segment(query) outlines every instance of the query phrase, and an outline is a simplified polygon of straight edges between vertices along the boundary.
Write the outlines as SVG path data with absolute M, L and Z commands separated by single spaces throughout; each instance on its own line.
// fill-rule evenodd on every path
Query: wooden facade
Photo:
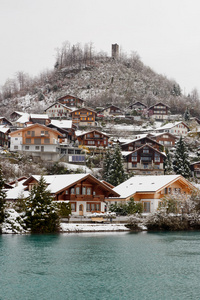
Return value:
M 121 147 L 122 151 L 133 151 L 138 148 L 146 144 L 148 144 L 154 148 L 160 151 L 163 151 L 163 147 L 160 143 L 155 140 L 151 138 L 146 136 L 147 137 L 138 138 L 137 140 L 137 138 L 129 142 L 122 144 Z
M 45 111 L 47 115 L 51 118 L 67 118 L 69 117 L 72 110 L 73 109 L 71 109 L 65 105 L 62 104 L 58 102 L 55 103 L 48 107 Z
M 105 208 L 106 204 L 105 201 L 108 197 L 112 197 L 119 196 L 119 194 L 115 192 L 107 185 L 106 185 L 91 175 L 89 174 L 71 174 L 69 175 L 56 175 L 44 176 L 44 180 L 46 181 L 47 185 L 47 189 L 50 190 L 55 201 L 69 201 L 71 205 L 72 213 L 74 215 L 85 215 L 90 214 L 95 212 L 99 213 L 101 212 L 105 212 Z M 24 183 L 30 192 L 34 185 L 37 185 L 40 176 L 32 176 Z M 55 183 L 58 182 L 58 184 Z
M 100 113 L 105 116 L 116 116 L 124 114 L 124 112 L 118 107 L 114 105 L 112 105 L 102 110 Z
M 95 122 L 97 113 L 93 110 L 88 108 L 83 107 L 85 108 L 81 108 L 72 112 L 71 111 L 72 120 L 73 124 L 81 126 L 95 126 Z
M 159 133 L 161 134 L 157 134 L 151 137 L 153 139 L 166 148 L 174 147 L 175 145 L 175 143 L 177 139 L 178 138 L 170 133 Z
M 70 95 L 66 95 L 62 97 L 56 100 L 60 103 L 67 106 L 68 107 L 82 107 L 84 103 L 84 100 L 74 96 Z
M 95 147 L 99 147 L 99 146 L 103 147 L 107 147 L 108 145 L 109 136 L 108 135 L 96 130 L 92 130 L 94 131 L 90 131 L 77 136 L 78 142 L 79 140 L 79 144 L 84 146 L 91 147 L 89 146 Z
M 120 194 L 120 197 L 116 198 L 115 197 L 107 199 L 108 206 L 109 208 L 110 204 L 125 203 L 130 200 L 131 197 L 133 197 L 135 201 L 142 203 L 143 207 L 144 213 L 154 213 L 158 209 L 161 202 L 164 197 L 170 197 L 176 194 L 176 198 L 181 201 L 185 201 L 187 196 L 192 194 L 192 192 L 198 190 L 190 182 L 180 175 L 163 175 L 159 176 L 135 176 L 129 179 L 113 189 L 115 191 Z
M 192 174 L 193 177 L 200 178 L 200 161 L 196 162 L 195 162 L 190 165 L 190 167 Z
M 168 119 L 169 111 L 170 107 L 160 102 L 148 108 L 148 113 L 149 117 L 150 117 L 156 120 L 164 120 Z
M 123 155 L 125 161 L 124 165 L 125 169 L 129 172 L 133 172 L 138 175 L 160 175 L 164 174 L 164 166 L 165 154 L 162 153 L 148 144 L 146 144 L 141 147 L 131 152 L 127 152 L 121 154 Z

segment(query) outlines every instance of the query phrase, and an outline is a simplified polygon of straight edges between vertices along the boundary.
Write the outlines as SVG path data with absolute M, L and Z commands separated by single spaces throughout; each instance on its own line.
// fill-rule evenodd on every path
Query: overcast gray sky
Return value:
M 6 79 L 14 77 L 17 71 L 23 71 L 28 73 L 32 76 L 37 75 L 45 69 L 52 69 L 55 62 L 56 48 L 60 48 L 66 40 L 71 44 L 92 42 L 96 51 L 102 50 L 110 55 L 112 43 L 118 43 L 127 54 L 136 51 L 143 62 L 157 72 L 177 81 L 180 85 L 183 92 L 188 93 L 196 87 L 200 92 L 200 0 L 194 0 L 70 0 L 0 0 L 0 39 L 1 43 L 0 52 L 0 85 L 4 84 Z

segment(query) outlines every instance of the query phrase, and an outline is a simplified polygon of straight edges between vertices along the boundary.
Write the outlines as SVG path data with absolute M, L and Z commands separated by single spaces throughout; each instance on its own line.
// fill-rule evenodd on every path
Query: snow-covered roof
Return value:
M 72 128 L 72 120 L 60 120 L 62 121 L 58 120 L 51 120 L 51 123 L 49 123 L 59 128 L 64 128 L 62 129 L 68 128 Z
M 83 173 L 81 174 L 73 174 L 53 175 L 49 175 L 43 176 L 44 179 L 47 184 L 48 185 L 46 189 L 50 191 L 51 194 L 54 194 L 64 189 L 89 176 L 95 181 L 98 181 L 99 183 L 101 182 L 92 175 L 87 173 Z M 31 178 L 33 178 L 37 181 L 39 181 L 41 177 L 40 175 L 32 175 L 27 181 L 25 184 L 26 185 Z M 113 189 L 109 188 L 109 186 L 103 183 L 101 183 L 103 187 L 107 190 L 113 191 Z M 114 195 L 117 192 L 113 192 Z
M 48 115 L 46 114 L 30 114 L 30 118 L 35 119 L 49 119 Z
M 29 114 L 28 113 L 24 113 L 19 119 L 18 118 L 16 122 L 18 123 L 22 123 L 23 124 L 27 122 L 29 122 Z
M 25 180 L 18 181 L 16 186 L 15 186 L 11 189 L 6 190 L 6 199 L 8 199 L 15 200 L 19 198 L 19 196 L 22 196 L 22 194 L 25 198 L 29 196 L 29 191 L 24 191 L 25 187 L 23 184 L 27 179 L 23 179 Z
M 163 188 L 171 182 L 179 178 L 184 178 L 180 175 L 157 175 L 153 176 L 135 176 L 130 178 L 113 189 L 116 192 L 121 195 L 120 198 L 126 198 L 136 193 L 137 192 L 155 192 Z
M 155 129 L 157 130 L 170 129 L 180 124 L 182 124 L 186 126 L 188 129 L 188 127 L 184 122 L 180 121 L 178 122 L 172 123 L 168 123 L 158 128 Z
M 1 125 L 0 128 L 0 132 L 5 133 L 10 130 L 9 128 L 4 126 L 5 125 Z
M 43 177 L 45 181 L 48 185 L 47 190 L 48 190 L 52 193 L 55 193 L 61 190 L 67 186 L 69 186 L 77 181 L 81 180 L 82 179 L 88 175 L 87 173 L 84 173 L 80 174 L 72 174 L 54 175 L 49 175 L 43 176 Z M 40 180 L 41 176 L 39 175 L 32 175 L 32 177 L 38 181 Z

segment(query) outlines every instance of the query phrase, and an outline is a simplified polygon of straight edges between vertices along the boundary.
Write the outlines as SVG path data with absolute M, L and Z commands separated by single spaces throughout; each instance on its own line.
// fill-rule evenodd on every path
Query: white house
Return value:
M 183 136 L 183 137 L 187 135 L 189 131 L 189 128 L 184 122 L 180 121 L 181 122 L 169 123 L 168 123 L 161 127 L 155 129 L 155 132 L 167 132 L 172 134 L 176 136 Z

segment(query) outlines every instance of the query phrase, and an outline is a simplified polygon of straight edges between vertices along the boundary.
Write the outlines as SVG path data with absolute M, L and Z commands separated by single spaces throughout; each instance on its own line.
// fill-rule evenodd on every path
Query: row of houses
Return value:
M 176 194 L 180 200 L 186 199 L 193 192 L 197 190 L 190 182 L 180 175 L 148 176 L 138 176 L 129 178 L 129 179 L 116 187 L 114 187 L 104 181 L 99 180 L 90 174 L 72 174 L 68 175 L 53 175 L 43 176 L 46 183 L 46 189 L 50 191 L 54 201 L 67 201 L 71 204 L 72 215 L 79 216 L 86 216 L 92 213 L 104 213 L 109 210 L 110 204 L 127 203 L 132 196 L 135 201 L 142 203 L 144 212 L 149 213 L 155 212 L 158 208 L 163 198 L 170 195 Z M 25 198 L 29 196 L 29 192 L 32 190 L 33 186 L 38 184 L 41 176 L 33 175 L 28 178 L 24 177 L 5 185 L 6 193 L 7 194 L 6 199 L 7 202 L 15 202 L 18 198 L 23 196 Z

